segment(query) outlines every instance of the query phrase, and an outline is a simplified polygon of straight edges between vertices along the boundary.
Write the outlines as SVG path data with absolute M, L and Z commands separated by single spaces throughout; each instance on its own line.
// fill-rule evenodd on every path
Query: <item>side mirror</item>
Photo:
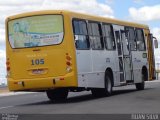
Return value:
M 158 48 L 158 41 L 155 36 L 154 38 L 153 36 L 154 42 L 154 47 L 157 48 Z
M 153 45 L 154 43 L 154 48 L 158 48 L 158 41 L 156 37 L 152 37 L 154 36 L 151 34 L 149 34 L 150 38 L 152 42 Z

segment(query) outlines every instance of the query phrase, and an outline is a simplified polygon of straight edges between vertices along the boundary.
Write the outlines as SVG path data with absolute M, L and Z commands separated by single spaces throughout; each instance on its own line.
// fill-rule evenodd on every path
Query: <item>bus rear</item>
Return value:
M 59 11 L 55 12 L 55 11 L 43 11 L 39 12 L 28 13 L 10 17 L 7 18 L 6 23 L 6 49 L 7 55 L 6 59 L 7 71 L 8 86 L 11 91 L 36 91 L 43 90 L 41 91 L 57 88 L 73 87 L 77 86 L 76 74 L 75 73 L 76 67 L 75 69 L 74 47 L 72 41 L 73 39 L 70 34 L 71 34 L 70 30 L 67 31 L 66 28 L 69 29 L 70 25 L 71 26 L 66 15 Z

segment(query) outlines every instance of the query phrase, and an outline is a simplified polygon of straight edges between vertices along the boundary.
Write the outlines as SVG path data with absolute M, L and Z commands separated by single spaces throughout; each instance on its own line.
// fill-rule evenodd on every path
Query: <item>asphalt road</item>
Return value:
M 53 103 L 49 101 L 45 93 L 35 93 L 25 94 L 6 96 L 0 96 L 0 113 L 5 113 L 26 114 L 114 114 L 120 114 L 147 113 L 160 113 L 160 80 L 152 82 L 148 82 L 147 81 L 145 90 L 140 91 L 136 91 L 135 86 L 131 85 L 123 87 L 115 88 L 114 89 L 113 95 L 109 97 L 97 98 L 92 97 L 91 92 L 69 93 L 69 97 L 67 101 L 63 102 L 57 102 Z

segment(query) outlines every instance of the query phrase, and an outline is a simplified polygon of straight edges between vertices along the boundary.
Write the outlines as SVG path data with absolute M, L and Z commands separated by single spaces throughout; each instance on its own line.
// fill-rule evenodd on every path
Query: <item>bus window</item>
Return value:
M 144 37 L 143 30 L 141 29 L 136 29 L 137 45 L 137 49 L 141 51 L 142 51 L 146 50 Z
M 104 38 L 105 46 L 107 50 L 113 50 L 117 47 L 115 47 L 115 42 L 113 30 L 111 25 L 104 24 L 103 27 L 103 32 Z
M 119 31 L 115 31 L 115 35 L 117 42 L 116 40 L 117 44 L 118 55 L 122 55 L 122 49 L 120 36 L 120 32 Z
M 81 50 L 85 49 L 83 50 L 88 49 L 89 49 L 90 45 L 89 46 L 89 41 L 87 35 L 87 29 L 86 22 L 81 20 L 75 20 L 74 19 L 73 24 L 74 35 L 76 48 Z
M 60 44 L 63 40 L 64 33 L 63 19 L 62 15 L 44 15 L 40 16 L 33 16 L 22 18 L 15 19 L 8 22 L 8 35 L 10 44 L 12 48 L 28 48 L 42 46 L 55 45 Z
M 102 37 L 102 31 L 101 27 L 99 23 L 89 23 L 89 24 L 88 28 L 89 27 L 88 31 L 89 29 L 89 33 L 92 49 L 95 50 L 100 50 L 104 48 Z
M 129 37 L 130 48 L 131 47 L 130 49 L 133 51 L 137 50 L 137 46 L 136 41 L 134 28 L 130 27 L 127 27 L 124 29 L 128 30 L 129 34 L 128 38 Z

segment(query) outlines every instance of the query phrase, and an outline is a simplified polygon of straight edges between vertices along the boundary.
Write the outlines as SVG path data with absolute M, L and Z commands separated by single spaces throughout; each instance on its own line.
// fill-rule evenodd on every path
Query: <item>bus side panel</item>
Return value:
M 89 50 L 76 50 L 76 55 L 77 65 L 78 79 L 78 86 L 81 87 L 87 87 L 87 81 L 88 75 L 92 73 L 92 64 L 91 51 Z
M 113 77 L 114 77 L 114 73 L 116 70 L 116 66 L 117 68 L 118 62 L 116 60 L 117 56 L 116 58 L 116 51 L 109 51 L 105 49 L 104 50 L 100 50 L 96 51 L 96 50 L 94 51 L 93 49 L 92 53 L 92 57 L 93 65 L 92 63 L 93 68 L 92 72 L 95 74 L 91 77 L 93 78 L 88 79 L 88 84 L 89 88 L 90 86 L 103 88 L 106 86 L 104 86 L 105 78 L 104 80 L 105 76 L 105 72 L 107 68 L 110 68 L 111 69 L 113 73 Z M 114 79 L 114 83 L 116 84 L 119 83 L 118 79 Z M 115 56 L 112 55 L 114 54 Z
M 116 63 L 116 58 L 112 55 L 118 53 L 115 51 L 97 50 L 85 50 L 87 51 L 81 50 L 77 50 L 77 59 L 78 77 L 78 86 L 81 87 L 87 87 L 100 88 L 104 88 L 104 80 L 105 72 L 107 68 L 111 68 L 113 72 L 113 76 L 115 77 L 118 75 L 114 74 L 118 72 L 115 72 L 116 68 L 118 65 L 118 63 Z M 114 79 L 115 81 L 114 80 L 115 85 L 119 85 L 119 79 Z
M 142 67 L 145 66 L 148 70 L 148 63 L 147 58 L 145 58 L 144 59 L 143 54 L 146 54 L 146 51 L 140 51 L 138 52 L 132 51 L 132 56 L 133 68 L 134 82 L 134 83 L 138 83 L 142 82 L 142 74 L 141 76 L 142 72 Z

